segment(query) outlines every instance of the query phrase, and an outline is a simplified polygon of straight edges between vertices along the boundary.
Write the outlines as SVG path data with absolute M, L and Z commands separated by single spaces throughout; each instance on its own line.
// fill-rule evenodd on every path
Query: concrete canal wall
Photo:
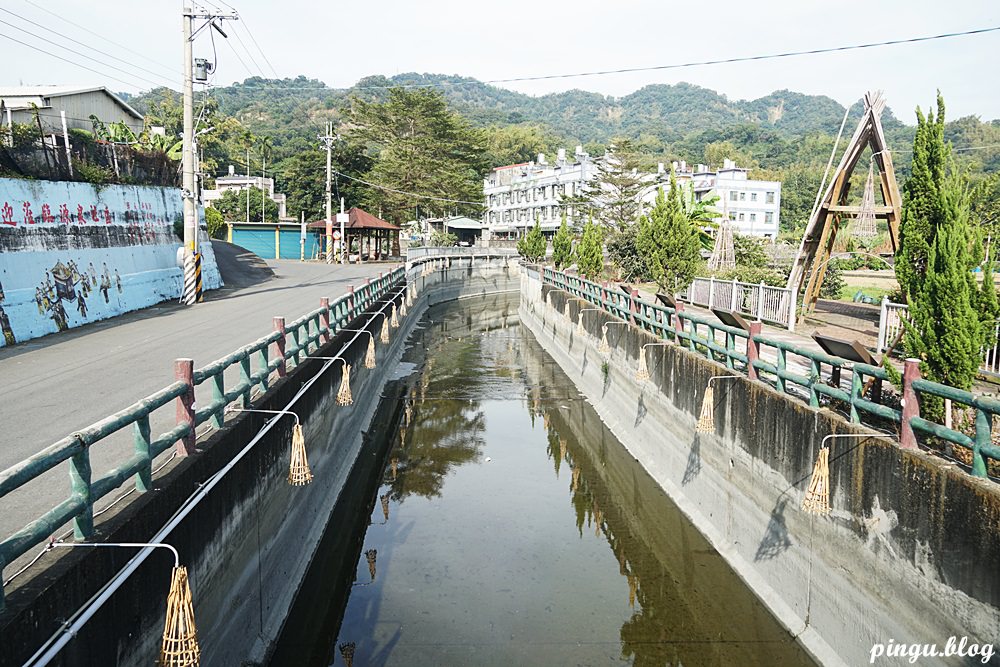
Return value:
M 603 324 L 614 319 L 602 312 L 584 313 L 585 334 L 577 333 L 577 317 L 589 305 L 542 283 L 536 274 L 527 271 L 522 278 L 520 315 L 523 323 L 591 401 L 605 423 L 788 629 L 823 665 L 868 665 L 872 644 L 894 642 L 944 645 L 952 635 L 973 642 L 996 642 L 1000 632 L 1000 490 L 994 482 L 971 477 L 959 468 L 920 452 L 904 451 L 887 438 L 833 441 L 830 467 L 832 512 L 828 518 L 805 514 L 799 509 L 823 436 L 833 433 L 864 433 L 871 429 L 851 425 L 834 411 L 813 408 L 777 393 L 764 383 L 745 379 L 715 380 L 715 434 L 697 433 L 695 428 L 708 378 L 732 372 L 673 345 L 646 348 L 650 380 L 641 383 L 634 378 L 642 344 L 658 341 L 634 326 L 611 326 L 606 333 L 612 351 L 607 358 L 599 352 Z M 563 313 L 568 299 L 570 318 Z
M 305 487 L 287 484 L 292 418 L 280 418 L 248 449 L 270 416 L 259 414 L 239 414 L 205 442 L 199 442 L 200 453 L 182 460 L 149 491 L 101 520 L 96 541 L 148 542 L 194 492 L 229 465 L 208 496 L 193 508 L 164 539 L 179 550 L 182 563 L 189 568 L 203 665 L 251 665 L 265 662 L 291 608 L 335 506 L 359 458 L 377 455 L 372 449 L 379 433 L 393 428 L 398 418 L 396 377 L 408 371 L 398 365 L 407 341 L 427 307 L 444 301 L 489 293 L 516 291 L 520 285 L 519 267 L 502 259 L 476 259 L 473 267 L 442 264 L 425 275 L 419 266 L 409 272 L 418 296 L 386 345 L 378 341 L 381 319 L 371 326 L 376 335 L 377 367 L 368 371 L 362 364 L 369 338 L 363 334 L 342 354 L 353 366 L 351 382 L 354 404 L 346 407 L 335 402 L 342 375 L 338 362 L 295 398 L 326 362 L 306 359 L 253 404 L 256 409 L 293 410 L 302 420 L 314 481 Z M 0 665 L 20 665 L 106 582 L 110 582 L 135 552 L 114 549 L 76 550 L 46 555 L 45 571 L 8 597 L 0 622 L 4 645 Z M 172 557 L 165 550 L 157 550 L 134 571 L 98 610 L 52 664 L 153 665 L 159 650 Z M 335 354 L 353 334 L 343 333 L 313 356 Z M 357 328 L 366 321 L 362 316 L 347 328 Z
M 0 178 L 0 346 L 9 345 L 154 305 L 165 300 L 179 298 L 184 277 L 175 260 L 180 243 L 174 232 L 174 222 L 182 216 L 182 200 L 178 188 L 120 185 L 99 186 L 85 183 L 39 181 Z M 204 288 L 215 289 L 222 285 L 210 241 L 201 244 Z

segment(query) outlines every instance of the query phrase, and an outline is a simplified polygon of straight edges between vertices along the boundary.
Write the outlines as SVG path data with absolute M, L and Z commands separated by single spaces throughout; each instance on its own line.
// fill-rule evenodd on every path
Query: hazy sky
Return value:
M 280 76 L 305 75 L 342 88 L 369 74 L 392 74 L 411 71 L 457 74 L 485 80 L 657 65 L 845 45 L 1000 26 L 1000 0 L 843 0 L 837 3 L 796 0 L 697 3 L 644 0 L 606 0 L 477 2 L 473 0 L 370 0 L 366 2 L 321 2 L 301 0 L 232 0 L 245 19 L 238 28 L 226 21 L 227 40 L 216 38 L 219 65 L 215 82 L 221 85 L 255 74 L 274 76 L 247 33 L 249 29 Z M 752 99 L 783 88 L 811 94 L 826 94 L 847 105 L 870 88 L 884 89 L 890 106 L 903 121 L 913 123 L 913 108 L 933 103 L 936 88 L 943 90 L 951 119 L 975 113 L 985 120 L 1000 118 L 1000 76 L 997 69 L 1000 31 L 986 34 L 843 53 L 662 71 L 503 84 L 524 93 L 537 94 L 578 88 L 619 96 L 648 84 L 686 81 L 719 91 L 731 99 Z M 0 84 L 104 84 L 117 90 L 136 91 L 153 85 L 137 77 L 178 85 L 181 66 L 180 2 L 159 0 L 4 0 L 0 18 Z M 102 72 L 96 74 L 13 42 L 3 35 L 25 41 Z M 96 63 L 24 33 L 20 28 L 96 57 Z M 48 31 L 54 30 L 126 61 L 121 62 L 87 50 Z M 212 45 L 207 32 L 196 41 L 195 55 L 212 58 Z M 103 37 L 97 37 L 46 12 L 42 7 Z M 29 25 L 10 12 L 45 26 Z M 248 68 L 240 63 L 230 46 L 240 53 Z M 141 53 L 148 61 L 112 42 Z M 162 76 L 139 70 L 140 65 Z

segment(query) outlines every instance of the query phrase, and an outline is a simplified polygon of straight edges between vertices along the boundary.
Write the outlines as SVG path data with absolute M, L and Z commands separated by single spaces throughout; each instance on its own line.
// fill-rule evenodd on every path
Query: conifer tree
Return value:
M 580 273 L 590 280 L 596 280 L 602 274 L 604 267 L 602 229 L 594 223 L 592 219 L 588 219 L 583 231 L 582 239 L 578 245 L 576 253 L 578 266 Z
M 622 138 L 610 145 L 605 155 L 596 161 L 596 172 L 583 186 L 578 195 L 561 200 L 562 205 L 572 205 L 578 210 L 582 208 L 597 217 L 598 221 L 610 230 L 621 231 L 629 225 L 634 224 L 639 214 L 641 194 L 646 185 L 643 179 L 644 175 L 640 170 L 641 164 L 639 153 L 631 140 Z
M 534 227 L 521 239 L 517 242 L 517 249 L 520 255 L 530 262 L 538 262 L 544 259 L 547 246 L 546 240 L 541 230 L 539 221 L 536 219 Z
M 986 262 L 987 277 L 982 288 L 977 287 L 972 270 L 980 263 L 982 248 L 979 230 L 970 223 L 970 205 L 965 175 L 956 169 L 943 138 L 944 103 L 939 94 L 937 119 L 931 114 L 925 119 L 918 110 L 918 126 L 914 144 L 914 170 L 905 190 L 900 253 L 897 262 L 897 277 L 908 298 L 910 321 L 903 341 L 908 355 L 922 359 L 921 370 L 927 379 L 967 390 L 974 380 L 986 345 L 992 334 L 997 311 L 997 299 L 992 281 L 992 262 Z M 942 401 L 926 395 L 921 400 L 922 411 L 931 419 L 942 417 Z
M 572 260 L 572 236 L 568 227 L 566 215 L 564 214 L 559 228 L 552 241 L 553 249 L 553 254 L 552 258 L 555 265 L 556 269 L 561 269 L 570 264 Z
M 701 260 L 700 250 L 701 245 L 697 226 L 692 222 L 686 212 L 675 176 L 671 173 L 669 193 L 665 193 L 660 189 L 654 207 L 639 222 L 638 248 L 645 258 L 651 276 L 663 291 L 676 292 L 688 286 L 694 277 Z

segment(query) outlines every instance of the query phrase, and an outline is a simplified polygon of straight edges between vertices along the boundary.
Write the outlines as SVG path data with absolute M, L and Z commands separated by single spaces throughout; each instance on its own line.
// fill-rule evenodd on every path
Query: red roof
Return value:
M 379 229 L 394 231 L 399 231 L 401 227 L 385 221 L 357 207 L 353 207 L 348 210 L 349 222 L 345 225 L 345 229 L 352 230 Z M 326 222 L 325 219 L 309 223 L 308 227 L 312 229 L 325 229 Z M 335 221 L 334 228 L 340 228 Z

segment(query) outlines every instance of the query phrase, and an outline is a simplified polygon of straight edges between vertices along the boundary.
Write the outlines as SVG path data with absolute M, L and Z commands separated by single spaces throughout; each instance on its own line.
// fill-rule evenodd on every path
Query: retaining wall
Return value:
M 184 278 L 175 258 L 180 243 L 174 232 L 174 221 L 182 217 L 182 200 L 178 188 L 118 185 L 100 186 L 84 183 L 0 179 L 0 347 L 147 307 L 168 299 L 180 298 Z M 201 245 L 204 289 L 215 289 L 222 285 L 211 244 L 207 239 Z
M 337 406 L 336 395 L 341 379 L 341 364 L 334 364 L 290 406 L 293 396 L 322 368 L 323 360 L 307 360 L 255 402 L 254 408 L 295 411 L 302 420 L 314 482 L 297 488 L 287 484 L 292 418 L 277 420 L 254 446 L 239 454 L 259 434 L 269 415 L 242 413 L 199 447 L 199 454 L 181 460 L 168 474 L 155 480 L 155 488 L 101 521 L 94 541 L 147 541 L 165 525 L 179 506 L 218 471 L 237 459 L 205 499 L 167 537 L 189 570 L 204 665 L 251 665 L 266 662 L 289 610 L 301 593 L 300 586 L 324 534 L 336 529 L 327 524 L 344 491 L 360 458 L 380 455 L 370 447 L 380 439 L 369 434 L 394 427 L 398 402 L 393 379 L 409 370 L 398 365 L 409 335 L 427 307 L 443 301 L 492 292 L 518 290 L 519 266 L 499 260 L 479 260 L 481 267 L 438 269 L 425 276 L 419 267 L 410 271 L 411 282 L 419 295 L 386 346 L 377 341 L 382 320 L 375 321 L 377 367 L 368 371 L 362 364 L 369 338 L 361 334 L 344 355 L 352 364 L 353 406 Z M 18 665 L 124 566 L 135 551 L 74 549 L 46 555 L 33 579 L 9 596 L 0 623 L 4 644 L 0 665 Z M 155 662 L 162 633 L 171 559 L 167 551 L 150 555 L 89 621 L 52 664 L 150 665 Z M 354 334 L 344 333 L 313 356 L 334 354 Z M 362 316 L 348 327 L 353 329 L 366 322 Z
M 995 643 L 1000 632 L 1000 489 L 995 482 L 974 478 L 957 467 L 918 451 L 902 450 L 887 438 L 833 441 L 830 460 L 832 514 L 823 518 L 803 513 L 800 507 L 823 436 L 833 433 L 864 433 L 866 428 L 850 424 L 834 411 L 812 408 L 781 395 L 762 382 L 745 379 L 715 380 L 715 434 L 696 433 L 695 426 L 709 377 L 733 372 L 673 345 L 650 347 L 645 352 L 651 379 L 641 383 L 634 378 L 641 345 L 659 341 L 636 327 L 618 325 L 606 329 L 611 352 L 607 360 L 599 351 L 603 323 L 617 320 L 602 312 L 584 312 L 585 334 L 577 332 L 578 313 L 591 305 L 542 283 L 535 272 L 522 275 L 520 319 L 591 401 L 607 425 L 781 621 L 821 663 L 832 665 L 867 664 L 874 642 L 937 643 L 942 649 L 950 636 Z M 568 299 L 570 319 L 563 314 Z

